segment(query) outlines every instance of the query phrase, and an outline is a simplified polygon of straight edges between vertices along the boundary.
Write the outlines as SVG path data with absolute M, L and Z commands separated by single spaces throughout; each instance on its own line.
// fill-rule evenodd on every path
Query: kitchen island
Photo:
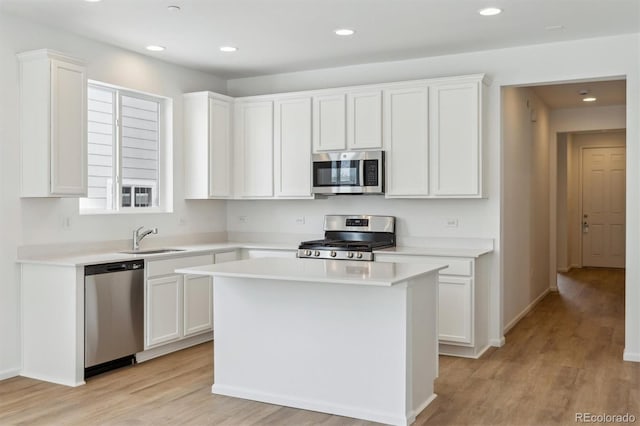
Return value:
M 409 425 L 435 397 L 432 384 L 438 373 L 437 308 L 438 271 L 447 265 L 436 265 L 306 259 L 260 258 L 222 264 L 178 269 L 178 273 L 214 276 L 214 376 L 213 393 L 398 425 Z

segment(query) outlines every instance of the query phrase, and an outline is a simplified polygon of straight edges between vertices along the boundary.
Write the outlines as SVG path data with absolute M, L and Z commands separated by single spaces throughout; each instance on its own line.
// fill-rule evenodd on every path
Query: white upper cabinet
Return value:
M 20 97 L 19 118 L 21 157 L 21 197 L 81 197 L 87 195 L 87 85 L 86 68 L 82 62 L 49 50 L 44 49 L 19 54 L 20 68 Z
M 430 162 L 432 195 L 436 197 L 456 197 L 467 198 L 482 197 L 482 152 L 481 93 L 483 84 L 480 78 L 463 78 L 431 84 L 430 109 Z
M 232 196 L 232 171 L 231 167 L 233 151 L 231 126 L 232 122 L 233 98 L 209 92 L 184 94 L 185 184 L 185 199 L 228 198 Z
M 284 99 L 275 101 L 275 120 L 274 170 L 275 196 L 285 198 L 311 198 L 311 147 L 312 143 L 311 102 L 311 96 L 291 99 Z
M 372 90 L 374 91 L 352 92 L 347 94 L 347 148 L 350 150 L 367 149 L 382 149 L 382 90 Z
M 237 102 L 235 108 L 235 125 L 236 133 L 235 146 L 236 150 L 235 163 L 236 190 L 239 197 L 254 198 L 265 198 L 274 196 L 273 181 L 273 101 L 263 101 L 243 100 Z
M 345 94 L 332 94 L 330 95 L 314 96 L 313 101 L 313 152 L 345 150 L 346 146 L 346 119 Z
M 428 87 L 425 83 L 420 85 L 385 90 L 384 129 L 384 135 L 386 160 L 386 196 L 403 198 L 428 196 L 429 191 L 429 171 L 428 132 L 429 128 L 428 113 Z

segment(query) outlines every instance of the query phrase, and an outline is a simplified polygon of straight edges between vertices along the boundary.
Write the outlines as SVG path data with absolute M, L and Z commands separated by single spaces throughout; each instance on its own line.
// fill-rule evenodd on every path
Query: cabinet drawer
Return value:
M 448 264 L 448 267 L 440 271 L 440 275 L 473 276 L 473 260 L 461 258 L 456 258 L 432 256 L 401 255 L 397 254 L 382 254 L 378 253 L 374 255 L 376 261 L 386 262 L 409 263 Z
M 146 263 L 147 277 L 159 276 L 163 275 L 174 274 L 175 269 L 212 264 L 214 263 L 214 257 L 211 253 L 207 255 L 204 255 L 188 257 L 183 257 L 159 260 L 149 261 Z

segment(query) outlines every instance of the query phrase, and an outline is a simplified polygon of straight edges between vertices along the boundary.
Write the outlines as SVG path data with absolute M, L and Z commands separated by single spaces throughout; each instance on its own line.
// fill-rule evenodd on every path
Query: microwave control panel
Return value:
M 363 160 L 364 166 L 364 186 L 378 186 L 378 160 Z

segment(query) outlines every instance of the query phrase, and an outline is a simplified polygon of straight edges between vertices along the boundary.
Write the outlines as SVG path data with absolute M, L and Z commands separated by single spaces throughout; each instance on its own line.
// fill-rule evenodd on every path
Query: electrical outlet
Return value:
M 71 228 L 71 219 L 69 216 L 65 216 L 62 220 L 62 228 L 67 230 Z
M 456 218 L 447 218 L 446 221 L 446 227 L 449 228 L 457 228 L 458 226 L 458 219 Z
M 238 216 L 238 221 L 241 223 L 247 223 L 248 221 L 248 220 L 247 216 L 241 215 L 243 216 Z
M 300 217 L 296 217 L 295 222 L 297 224 L 301 224 L 299 225 L 305 224 L 305 216 L 298 216 Z

